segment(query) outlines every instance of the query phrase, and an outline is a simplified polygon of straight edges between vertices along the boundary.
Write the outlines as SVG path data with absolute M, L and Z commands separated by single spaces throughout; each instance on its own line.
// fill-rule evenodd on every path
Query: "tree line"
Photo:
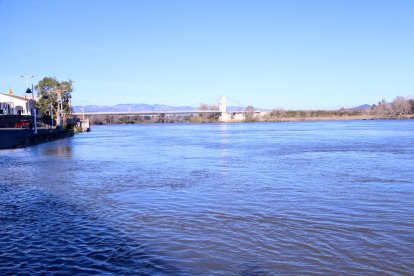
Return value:
M 191 115 L 181 116 L 169 116 L 162 113 L 155 116 L 141 115 L 91 115 L 89 118 L 90 123 L 94 125 L 118 124 L 132 124 L 153 123 L 172 123 L 187 122 L 191 121 Z
M 395 98 L 392 102 L 388 102 L 384 99 L 373 105 L 368 109 L 364 109 L 360 110 L 356 109 L 348 109 L 342 108 L 338 110 L 294 110 L 274 109 L 266 116 L 259 120 L 264 121 L 274 121 L 299 120 L 338 119 L 399 119 L 412 118 L 414 114 L 414 99 L 407 99 L 400 96 Z
M 391 103 L 384 100 L 380 101 L 376 104 L 372 105 L 371 108 L 362 110 L 342 108 L 338 110 L 292 110 L 276 109 L 261 115 L 256 114 L 253 106 L 249 106 L 245 108 L 244 117 L 245 122 L 267 121 L 271 122 L 278 121 L 317 120 L 335 120 L 358 119 L 397 119 L 412 118 L 414 114 L 414 100 L 401 97 L 397 97 Z M 202 103 L 197 109 L 201 111 L 206 110 L 217 110 L 217 113 L 202 113 L 194 115 L 179 115 L 175 116 L 163 114 L 152 116 L 144 116 L 136 115 L 132 116 L 118 115 L 94 115 L 90 117 L 91 124 L 128 124 L 151 123 L 175 123 L 179 122 L 200 123 L 214 123 L 219 122 L 219 118 L 220 114 L 217 105 L 213 105 Z
M 401 119 L 414 115 L 414 99 L 407 99 L 400 96 L 395 98 L 392 102 L 389 103 L 384 99 L 373 106 L 371 112 L 375 115 L 390 119 L 394 118 Z

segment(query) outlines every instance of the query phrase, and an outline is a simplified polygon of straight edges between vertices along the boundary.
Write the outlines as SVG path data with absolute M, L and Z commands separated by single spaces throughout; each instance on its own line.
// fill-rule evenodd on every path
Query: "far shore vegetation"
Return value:
M 245 115 L 243 120 L 238 120 L 241 122 L 278 122 L 301 121 L 343 120 L 369 120 L 392 119 L 413 119 L 414 111 L 414 100 L 401 97 L 397 97 L 392 102 L 388 102 L 384 99 L 368 108 L 364 109 L 350 109 L 342 108 L 338 110 L 285 110 L 281 108 L 270 111 L 256 112 L 253 106 L 248 106 L 245 110 Z M 130 124 L 153 123 L 214 123 L 219 122 L 219 117 L 218 106 L 215 105 L 201 104 L 197 110 L 217 110 L 217 113 L 180 116 L 170 116 L 163 114 L 156 116 L 135 115 L 131 116 L 119 115 L 94 115 L 89 117 L 91 124 L 99 125 L 106 124 Z

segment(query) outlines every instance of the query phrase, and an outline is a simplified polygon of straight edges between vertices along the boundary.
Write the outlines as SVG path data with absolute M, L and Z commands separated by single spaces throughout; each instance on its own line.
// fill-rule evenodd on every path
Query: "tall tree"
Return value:
M 58 110 L 59 110 L 58 105 L 58 94 L 61 93 L 62 97 L 63 113 L 67 116 L 72 113 L 71 102 L 71 94 L 73 90 L 73 80 L 63 81 L 59 81 L 53 77 L 44 77 L 35 87 L 38 93 L 39 99 L 37 103 L 43 114 L 46 114 L 49 110 L 51 104 L 53 112 L 55 118 Z

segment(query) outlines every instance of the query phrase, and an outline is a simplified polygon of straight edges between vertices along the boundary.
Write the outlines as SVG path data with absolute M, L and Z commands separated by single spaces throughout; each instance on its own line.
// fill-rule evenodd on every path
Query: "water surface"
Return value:
M 94 126 L 92 132 L 28 148 L 0 151 L 1 178 L 0 183 L 0 274 L 37 273 L 161 275 L 230 275 L 319 274 L 414 274 L 414 121 L 353 121 L 341 122 L 218 124 L 170 124 Z

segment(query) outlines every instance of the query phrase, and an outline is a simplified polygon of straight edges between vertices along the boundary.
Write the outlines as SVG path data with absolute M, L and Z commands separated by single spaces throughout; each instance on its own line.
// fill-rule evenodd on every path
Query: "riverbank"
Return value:
M 38 129 L 38 134 L 34 134 L 32 130 L 28 129 L 4 128 L 0 130 L 0 149 L 11 149 L 24 147 L 46 142 L 70 137 L 74 136 L 74 130 L 55 130 L 51 131 L 47 129 Z
M 253 122 L 291 122 L 314 121 L 341 121 L 364 120 L 390 120 L 413 119 L 413 115 L 407 115 L 400 117 L 381 116 L 359 112 L 355 112 L 355 114 L 345 114 L 327 115 L 314 112 L 304 111 L 305 112 L 287 113 L 282 114 L 275 112 L 263 112 L 259 115 L 251 116 L 247 116 L 242 119 L 228 121 L 228 123 Z M 192 124 L 207 123 L 219 123 L 219 117 L 210 115 L 192 116 L 156 117 L 148 118 L 137 116 L 113 116 L 100 116 L 98 118 L 91 116 L 90 120 L 92 125 L 105 125 L 128 124 L 142 124 L 165 123 L 188 123 Z
M 329 116 L 319 117 L 315 116 L 307 117 L 270 117 L 257 120 L 259 122 L 291 122 L 312 121 L 342 121 L 365 120 L 401 120 L 414 119 L 413 115 L 411 115 L 399 118 L 393 118 L 377 116 L 366 116 L 360 115 L 362 116 Z

